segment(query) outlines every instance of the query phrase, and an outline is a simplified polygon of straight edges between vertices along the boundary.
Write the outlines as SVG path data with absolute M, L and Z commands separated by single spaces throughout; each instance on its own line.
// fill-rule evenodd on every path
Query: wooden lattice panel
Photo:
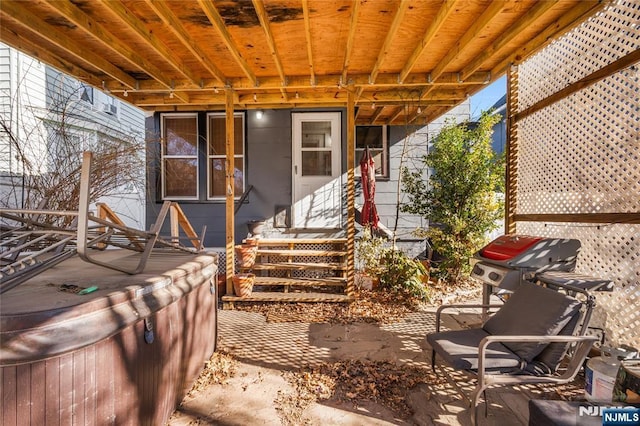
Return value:
M 614 292 L 609 293 L 597 292 L 597 306 L 592 321 L 592 325 L 606 329 L 607 341 L 614 344 L 626 343 L 636 347 L 640 346 L 640 225 L 615 224 L 589 225 L 573 223 L 559 224 L 547 224 L 536 222 L 517 222 L 517 230 L 518 234 L 538 235 L 553 238 L 574 238 L 581 241 L 582 247 L 578 257 L 576 272 L 593 276 L 611 279 L 615 284 Z
M 577 81 L 610 64 L 640 47 L 640 2 L 633 0 L 615 1 L 605 9 L 572 31 L 566 36 L 552 43 L 532 58 L 519 66 L 520 80 L 519 107 L 523 110 L 557 92 L 568 85 Z
M 605 329 L 608 343 L 640 346 L 640 223 L 590 223 L 589 216 L 605 213 L 637 214 L 640 209 L 640 64 L 626 66 L 591 84 L 575 83 L 597 73 L 605 67 L 640 49 L 640 2 L 627 0 L 614 2 L 603 11 L 519 66 L 510 73 L 511 116 L 533 106 L 532 112 L 512 120 L 509 137 L 511 146 L 510 165 L 511 215 L 557 215 L 546 223 L 519 221 L 509 230 L 517 233 L 560 238 L 577 238 L 582 244 L 575 272 L 614 280 L 614 292 L 597 294 L 598 306 L 591 324 Z M 584 215 L 585 223 L 552 222 L 562 215 Z M 569 88 L 564 98 L 554 97 Z
M 640 212 L 640 121 L 640 79 L 638 70 L 626 69 L 568 97 L 518 122 L 518 184 L 517 213 L 581 213 Z

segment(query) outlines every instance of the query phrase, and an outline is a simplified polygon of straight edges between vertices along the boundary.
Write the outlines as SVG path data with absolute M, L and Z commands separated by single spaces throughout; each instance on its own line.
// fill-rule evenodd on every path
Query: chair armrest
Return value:
M 596 336 L 582 336 L 542 335 L 491 335 L 482 339 L 478 347 L 478 371 L 477 375 L 479 381 L 484 381 L 486 349 L 492 343 L 519 342 L 528 342 L 551 343 L 555 342 L 566 343 L 576 343 L 577 347 L 570 363 L 562 377 L 563 380 L 569 380 L 573 378 L 582 364 L 594 342 L 598 340 Z
M 440 332 L 440 325 L 442 312 L 447 309 L 458 309 L 462 308 L 469 309 L 479 309 L 494 308 L 498 308 L 503 306 L 503 304 L 449 304 L 447 305 L 442 305 L 437 309 L 436 314 L 436 332 Z

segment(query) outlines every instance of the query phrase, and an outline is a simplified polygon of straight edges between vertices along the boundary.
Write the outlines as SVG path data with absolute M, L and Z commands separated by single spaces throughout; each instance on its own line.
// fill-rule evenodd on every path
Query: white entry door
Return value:
M 293 201 L 292 206 L 293 224 L 294 228 L 340 228 L 342 223 L 341 194 L 342 189 L 341 174 L 341 114 L 337 112 L 333 113 L 293 113 Z

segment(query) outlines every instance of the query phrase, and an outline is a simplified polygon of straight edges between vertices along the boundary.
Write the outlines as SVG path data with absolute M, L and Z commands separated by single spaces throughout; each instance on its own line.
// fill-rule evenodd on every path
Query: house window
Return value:
M 360 177 L 360 169 L 359 164 L 366 147 L 368 146 L 375 163 L 376 176 L 381 177 L 388 177 L 388 149 L 387 126 L 356 126 L 355 156 L 355 175 Z
M 224 113 L 213 113 L 208 115 L 208 162 L 208 199 L 224 199 L 226 195 L 225 182 L 226 140 L 226 118 Z M 243 193 L 245 189 L 245 171 L 244 143 L 245 139 L 244 128 L 244 113 L 236 113 L 234 116 L 234 136 L 235 140 L 234 149 L 234 194 L 235 198 L 239 198 Z
M 161 119 L 162 149 L 162 191 L 164 199 L 198 199 L 198 136 L 197 132 L 198 124 L 196 114 L 164 114 Z

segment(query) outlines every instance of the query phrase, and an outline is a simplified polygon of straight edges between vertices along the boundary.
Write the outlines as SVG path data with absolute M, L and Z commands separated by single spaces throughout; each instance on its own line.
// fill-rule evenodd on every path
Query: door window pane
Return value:
M 302 176 L 332 176 L 332 167 L 331 169 L 332 162 L 331 151 L 302 151 Z

